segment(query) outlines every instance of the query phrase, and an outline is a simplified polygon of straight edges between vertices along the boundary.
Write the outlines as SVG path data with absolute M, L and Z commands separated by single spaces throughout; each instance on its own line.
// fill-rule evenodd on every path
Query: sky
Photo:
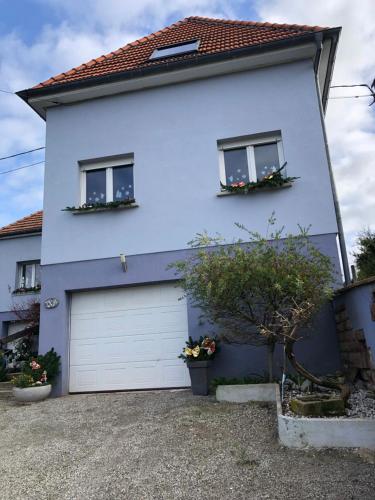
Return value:
M 375 77 L 375 0 L 261 0 L 11 0 L 0 0 L 0 90 L 16 91 L 30 87 L 37 83 L 132 41 L 190 15 L 197 15 L 222 18 L 343 27 L 335 67 L 332 85 L 366 83 L 371 83 Z M 370 98 L 347 99 L 342 97 L 368 93 L 365 89 L 332 89 L 326 119 L 329 144 L 349 255 L 353 250 L 357 233 L 367 227 L 375 229 L 375 105 L 369 108 Z M 0 227 L 41 208 L 43 196 L 43 164 L 5 174 L 1 172 L 44 160 L 43 150 L 0 162 Z M 45 141 L 45 125 L 43 120 L 15 95 L 0 92 L 0 157 L 43 146 Z

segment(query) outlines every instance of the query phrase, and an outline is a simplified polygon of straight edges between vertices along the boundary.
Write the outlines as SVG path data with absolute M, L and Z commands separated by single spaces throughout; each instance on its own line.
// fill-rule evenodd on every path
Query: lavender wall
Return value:
M 62 357 L 62 371 L 59 383 L 55 389 L 55 395 L 66 394 L 68 390 L 69 364 L 69 313 L 71 292 L 99 288 L 142 285 L 176 280 L 173 270 L 165 270 L 168 264 L 189 254 L 189 249 L 173 252 L 165 252 L 142 255 L 127 256 L 128 270 L 125 274 L 120 266 L 120 257 L 42 266 L 42 300 L 53 296 L 60 301 L 59 306 L 53 309 L 41 308 L 41 326 L 39 351 L 43 353 L 53 347 Z M 314 335 L 300 346 L 301 358 L 308 366 L 322 372 L 331 372 L 339 368 L 339 357 L 331 307 L 327 305 L 316 320 Z M 232 346 L 223 346 L 212 376 L 242 376 L 253 372 L 262 373 L 266 367 L 264 354 L 261 349 L 244 346 Z M 312 236 L 311 241 L 319 247 L 321 251 L 330 256 L 335 264 L 339 268 L 336 238 L 335 234 Z M 198 311 L 188 306 L 189 333 L 194 337 L 206 332 L 206 325 L 201 325 L 198 318 Z M 280 353 L 278 353 L 277 365 L 280 365 Z
M 7 335 L 7 322 L 16 319 L 15 315 L 10 312 L 12 308 L 15 304 L 24 304 L 31 300 L 35 300 L 39 299 L 39 293 L 30 293 L 19 295 L 15 295 L 12 293 L 16 287 L 17 263 L 22 261 L 35 260 L 40 260 L 41 256 L 41 235 L 27 235 L 25 236 L 12 238 L 0 239 L 0 337 Z
M 265 233 L 268 219 L 274 209 L 279 221 L 291 232 L 296 232 L 298 223 L 304 226 L 312 225 L 311 234 L 337 233 L 337 227 L 312 60 L 298 62 L 123 94 L 49 109 L 47 119 L 44 212 L 42 247 L 42 265 L 113 257 L 123 252 L 130 255 L 144 254 L 183 249 L 194 233 L 206 229 L 212 233 L 219 232 L 229 239 L 239 234 L 232 224 L 237 221 L 246 225 L 249 229 Z M 291 188 L 242 196 L 217 197 L 219 187 L 219 164 L 217 140 L 281 130 L 288 175 L 300 177 Z M 139 209 L 93 213 L 76 216 L 61 209 L 79 204 L 79 161 L 129 153 L 135 154 L 134 174 L 135 194 Z

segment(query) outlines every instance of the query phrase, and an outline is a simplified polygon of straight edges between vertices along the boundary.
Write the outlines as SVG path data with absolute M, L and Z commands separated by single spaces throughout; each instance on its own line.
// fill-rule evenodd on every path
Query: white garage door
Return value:
M 170 284 L 164 284 L 111 290 L 84 292 L 73 294 L 71 309 L 70 372 L 69 392 L 99 391 L 133 389 L 177 387 L 190 386 L 190 380 L 186 366 L 178 357 L 188 336 L 186 300 L 178 300 L 182 295 L 182 290 Z

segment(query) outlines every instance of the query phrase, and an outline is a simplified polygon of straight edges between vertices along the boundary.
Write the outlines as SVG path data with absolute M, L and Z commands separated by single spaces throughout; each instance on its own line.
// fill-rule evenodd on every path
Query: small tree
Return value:
M 36 300 L 32 300 L 21 304 L 15 304 L 12 309 L 18 320 L 24 322 L 25 326 L 23 330 L 17 332 L 17 336 L 19 339 L 15 347 L 15 361 L 23 361 L 29 359 L 29 357 L 35 354 L 33 349 L 35 336 L 39 334 L 40 312 L 40 302 Z
M 36 300 L 31 300 L 25 303 L 13 305 L 12 311 L 14 312 L 18 319 L 20 321 L 24 322 L 26 325 L 24 330 L 25 334 L 32 335 L 39 335 L 40 311 L 40 302 Z
M 357 240 L 358 252 L 354 253 L 355 261 L 358 273 L 358 278 L 363 279 L 375 276 L 375 231 L 370 231 L 372 230 L 368 229 L 361 232 L 358 236 Z
M 243 341 L 255 345 L 268 345 L 268 358 L 269 380 L 273 380 L 273 354 L 276 343 L 281 343 L 288 346 L 288 357 L 294 361 L 293 345 L 298 339 L 297 333 L 332 295 L 334 272 L 330 259 L 313 246 L 307 236 L 307 231 L 299 226 L 299 234 L 282 237 L 283 228 L 263 237 L 259 234 L 249 231 L 244 226 L 236 225 L 247 233 L 248 241 L 237 240 L 228 245 L 221 237 L 212 238 L 205 233 L 199 235 L 189 244 L 196 250 L 190 258 L 176 262 L 172 265 L 181 279 L 182 287 L 194 305 L 200 308 L 204 316 L 220 329 L 221 336 L 230 341 Z M 301 372 L 300 365 L 293 363 L 296 370 Z M 275 222 L 273 215 L 269 222 L 271 227 Z M 309 378 L 309 373 L 304 370 L 303 375 Z M 288 344 L 286 341 L 288 336 L 292 337 Z

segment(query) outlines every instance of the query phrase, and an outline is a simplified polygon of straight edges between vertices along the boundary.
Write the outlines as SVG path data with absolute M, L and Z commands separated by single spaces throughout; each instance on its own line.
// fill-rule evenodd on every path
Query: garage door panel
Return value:
M 95 339 L 90 341 L 71 341 L 70 352 L 70 365 L 78 365 L 95 364 L 97 361 L 97 343 Z
M 177 386 L 190 386 L 190 380 L 187 368 L 184 366 L 185 365 L 175 361 L 171 363 L 164 363 L 162 371 L 163 383 L 166 388 L 170 380 L 174 380 Z
M 74 303 L 72 303 L 71 311 L 72 315 L 79 313 L 83 310 L 90 313 L 121 310 L 125 309 L 137 309 L 147 304 L 147 307 L 162 307 L 175 306 L 183 303 L 183 301 L 179 301 L 183 294 L 182 290 L 170 285 L 154 285 L 151 287 L 133 287 L 125 290 L 132 293 L 126 293 L 126 300 L 124 297 L 123 290 L 119 289 L 115 289 L 103 291 L 91 292 L 82 292 L 75 295 Z M 100 300 L 95 303 L 92 299 L 93 294 L 101 294 Z
M 190 385 L 190 381 L 186 367 L 177 364 L 167 365 L 159 361 L 148 362 L 101 365 L 96 366 L 95 370 L 83 367 L 73 367 L 71 371 L 71 384 L 74 388 L 72 392 L 106 391 L 111 390 L 116 390 L 129 389 L 145 389 L 175 387 L 182 387 Z
M 139 312 L 127 312 L 112 314 L 91 313 L 72 316 L 71 323 L 71 338 L 89 338 L 101 336 L 101 337 L 131 335 L 143 335 L 146 333 L 156 334 L 166 332 L 173 332 L 181 328 L 181 323 L 185 329 L 187 324 L 183 319 L 186 313 L 182 307 L 177 308 L 179 309 L 161 311 L 156 308 L 146 312 L 143 310 Z
M 133 336 L 113 337 L 83 340 L 71 340 L 71 357 L 70 361 L 71 365 L 94 364 L 101 364 L 147 360 L 168 359 L 175 359 L 185 341 L 186 332 L 176 332 L 177 338 L 172 333 L 160 335 L 159 333 L 157 342 L 155 342 L 155 334 L 138 336 Z
M 98 373 L 96 368 L 82 367 L 71 367 L 71 371 L 70 375 L 71 381 L 77 392 L 84 391 L 88 391 L 93 389 L 90 388 L 98 386 Z
M 73 294 L 71 312 L 70 377 L 70 392 L 167 387 L 178 387 L 190 385 L 188 372 L 182 361 L 177 358 L 188 336 L 186 300 L 178 300 L 182 295 L 181 289 L 177 289 L 172 285 L 155 285 L 140 287 Z

